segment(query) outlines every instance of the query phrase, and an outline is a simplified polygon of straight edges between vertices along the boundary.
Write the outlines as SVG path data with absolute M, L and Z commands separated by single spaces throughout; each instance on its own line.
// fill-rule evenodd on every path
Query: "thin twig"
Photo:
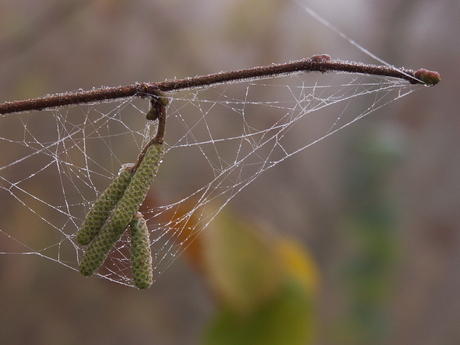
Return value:
M 436 85 L 440 80 L 439 73 L 421 69 L 417 71 L 402 68 L 398 69 L 393 67 L 365 64 L 335 60 L 330 60 L 329 55 L 316 55 L 310 58 L 292 62 L 261 67 L 257 67 L 234 71 L 211 74 L 207 75 L 153 83 L 138 83 L 126 86 L 102 88 L 85 91 L 61 93 L 44 97 L 20 101 L 6 102 L 0 105 L 0 114 L 4 114 L 29 111 L 71 105 L 75 105 L 135 96 L 140 97 L 147 97 L 157 94 L 159 89 L 164 92 L 175 91 L 249 79 L 265 78 L 271 76 L 313 72 L 331 72 L 338 71 L 352 73 L 375 75 L 392 77 L 406 80 L 413 84 Z
M 153 144 L 158 144 L 162 145 L 164 141 L 164 138 L 166 126 L 166 106 L 168 102 L 167 98 L 159 91 L 157 90 L 154 96 L 155 97 L 151 97 L 151 109 L 150 113 L 153 109 L 156 115 L 154 119 L 149 120 L 158 120 L 157 132 L 154 138 L 152 138 L 142 150 L 137 159 L 137 160 L 132 169 L 132 175 L 136 171 L 144 159 L 144 157 L 149 147 Z

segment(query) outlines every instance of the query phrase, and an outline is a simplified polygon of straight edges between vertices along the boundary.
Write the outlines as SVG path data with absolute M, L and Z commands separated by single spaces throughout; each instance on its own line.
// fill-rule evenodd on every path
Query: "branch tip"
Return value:
M 420 82 L 428 86 L 433 86 L 437 84 L 441 81 L 440 75 L 439 73 L 434 71 L 430 71 L 426 69 L 421 68 L 414 73 L 414 77 L 418 79 L 419 80 L 413 83 Z

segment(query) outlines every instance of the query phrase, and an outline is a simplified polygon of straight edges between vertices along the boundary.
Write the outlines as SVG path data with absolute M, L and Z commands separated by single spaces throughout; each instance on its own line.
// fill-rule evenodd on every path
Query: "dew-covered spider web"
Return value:
M 394 78 L 347 74 L 300 73 L 295 75 L 233 83 L 166 94 L 169 98 L 165 142 L 167 150 L 159 172 L 141 209 L 148 222 L 155 278 L 162 273 L 182 252 L 189 241 L 203 231 L 224 206 L 265 171 L 382 107 L 422 87 Z M 48 259 L 76 271 L 85 249 L 76 242 L 75 233 L 93 202 L 115 177 L 123 164 L 134 162 L 140 151 L 156 132 L 156 123 L 145 119 L 150 104 L 146 99 L 130 98 L 111 102 L 0 116 L 0 199 L 3 216 L 0 220 L 0 254 L 28 254 Z M 124 236 L 95 275 L 126 285 L 132 285 L 128 236 Z

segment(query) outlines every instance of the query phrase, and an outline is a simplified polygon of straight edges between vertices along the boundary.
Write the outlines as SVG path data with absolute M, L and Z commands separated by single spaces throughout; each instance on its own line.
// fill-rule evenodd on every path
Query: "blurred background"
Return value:
M 316 335 L 313 344 L 458 344 L 460 340 L 460 175 L 458 89 L 454 81 L 460 72 L 457 62 L 459 58 L 460 2 L 452 0 L 328 1 L 304 0 L 306 4 L 350 37 L 381 58 L 396 66 L 433 69 L 441 74 L 442 82 L 434 88 L 418 91 L 375 112 L 370 116 L 284 162 L 261 176 L 233 200 L 228 207 L 255 222 L 260 220 L 278 232 L 298 239 L 310 253 L 319 271 L 320 285 L 316 303 Z M 226 0 L 180 1 L 170 0 L 26 1 L 3 0 L 0 4 L 0 102 L 59 92 L 184 77 L 300 59 L 319 53 L 327 53 L 334 58 L 374 63 L 370 58 L 305 13 L 297 3 L 284 0 Z M 0 255 L 0 339 L 7 344 L 197 344 L 216 304 L 206 286 L 184 257 L 180 258 L 145 292 L 100 279 L 83 279 L 81 275 L 59 264 L 28 255 Z M 1 208 L 0 216 L 12 228 L 4 230 L 12 236 L 24 221 Z

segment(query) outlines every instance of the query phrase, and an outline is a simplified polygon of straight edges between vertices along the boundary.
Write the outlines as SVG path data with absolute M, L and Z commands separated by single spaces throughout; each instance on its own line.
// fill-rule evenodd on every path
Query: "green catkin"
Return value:
M 97 200 L 92 206 L 83 223 L 76 234 L 76 239 L 79 244 L 86 245 L 90 243 L 99 232 L 109 217 L 111 213 L 123 195 L 131 179 L 132 166 L 127 166 L 122 168 L 119 174 Z
M 148 228 L 146 222 L 141 213 L 138 212 L 134 217 L 130 224 L 131 232 L 131 257 L 132 275 L 135 285 L 140 289 L 148 289 L 153 283 L 153 278 L 152 259 L 150 245 Z
M 85 253 L 80 264 L 80 271 L 83 275 L 88 276 L 92 275 L 103 263 L 114 245 L 118 242 L 145 198 L 152 182 L 157 173 L 164 154 L 164 149 L 162 143 L 153 143 L 147 150 L 141 163 L 133 175 L 129 184 L 122 197 L 109 218 L 99 233 L 90 244 Z

